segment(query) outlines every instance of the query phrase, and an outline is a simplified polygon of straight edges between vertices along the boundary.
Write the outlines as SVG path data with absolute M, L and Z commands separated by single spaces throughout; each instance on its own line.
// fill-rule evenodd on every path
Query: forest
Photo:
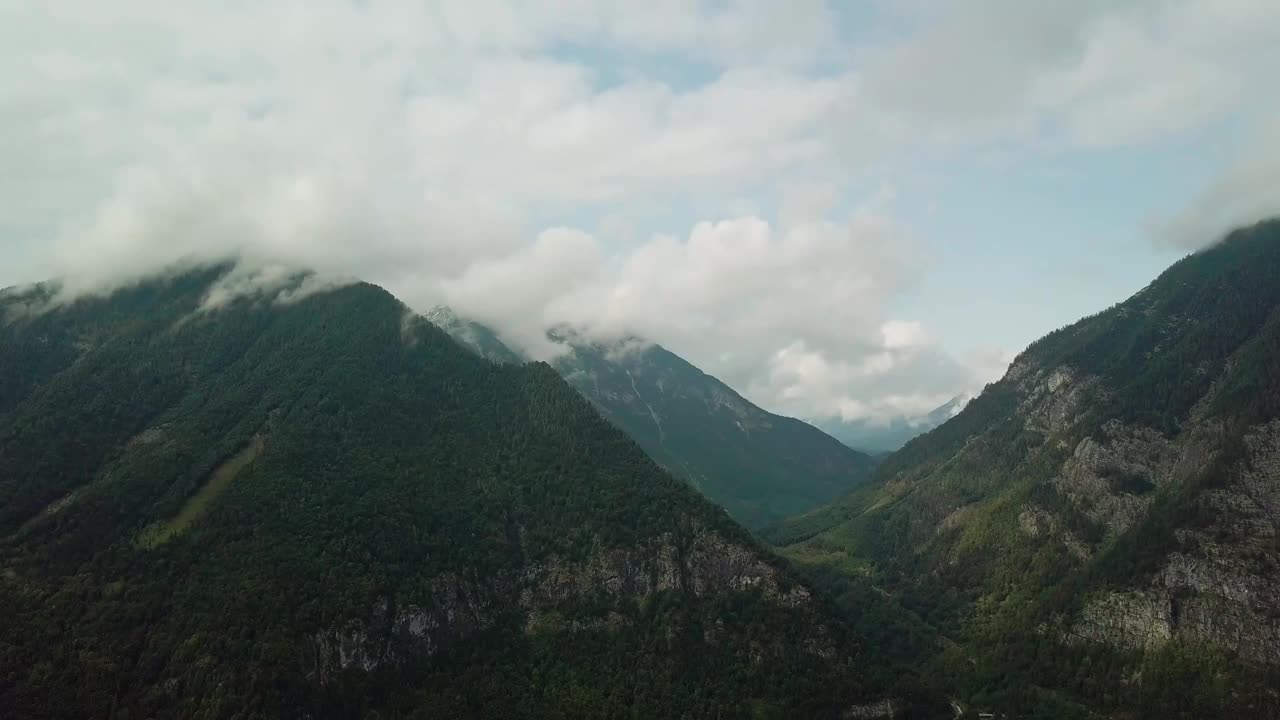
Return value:
M 877 674 L 877 659 L 828 602 L 697 491 L 663 471 L 545 364 L 499 366 L 476 357 L 379 288 L 358 284 L 291 303 L 250 295 L 213 310 L 201 307 L 209 288 L 234 268 L 216 267 L 36 311 L 52 290 L 5 294 L 0 339 L 0 606 L 0 703 L 19 718 L 462 717 L 839 717 L 846 709 L 892 696 L 907 715 L 932 717 L 942 699 Z

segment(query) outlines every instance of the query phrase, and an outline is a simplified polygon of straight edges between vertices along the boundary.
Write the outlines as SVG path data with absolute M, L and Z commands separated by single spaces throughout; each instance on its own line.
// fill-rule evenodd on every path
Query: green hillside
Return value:
M 956 418 L 910 443 L 878 467 L 872 484 L 834 504 L 769 529 L 767 536 L 823 583 L 873 585 L 891 596 L 902 612 L 894 622 L 918 621 L 941 638 L 917 648 L 918 663 L 932 667 L 942 690 L 956 693 L 974 707 L 1041 717 L 1275 717 L 1280 715 L 1280 359 L 1280 222 L 1272 221 L 1232 233 L 1225 241 L 1180 261 L 1132 299 L 1038 340 Z
M 288 303 L 264 293 L 203 310 L 203 298 L 233 269 L 216 267 L 50 308 L 48 288 L 5 292 L 0 298 L 0 642 L 0 703 L 6 717 L 59 718 L 471 717 L 843 717 L 890 699 L 900 712 L 929 715 L 940 704 L 922 700 L 908 680 L 887 672 L 826 605 L 723 512 L 659 468 L 545 364 L 499 365 L 478 358 L 375 286 L 355 285 Z
M 757 529 L 820 506 L 853 489 L 868 478 L 875 461 L 865 453 L 855 451 L 810 424 L 762 410 L 716 378 L 659 345 L 632 338 L 614 342 L 596 342 L 562 327 L 550 337 L 566 348 L 551 364 L 609 420 L 634 440 L 656 462 L 676 477 L 683 478 L 745 525 Z M 506 347 L 491 328 L 460 318 L 448 308 L 437 308 L 426 316 L 479 355 L 499 363 L 520 362 L 520 356 Z

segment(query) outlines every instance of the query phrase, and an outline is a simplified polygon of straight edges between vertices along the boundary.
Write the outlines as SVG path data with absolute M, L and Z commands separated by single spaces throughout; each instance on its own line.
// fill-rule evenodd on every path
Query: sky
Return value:
M 567 322 L 604 340 L 633 334 L 662 343 L 770 410 L 811 419 L 881 422 L 920 415 L 999 376 L 1018 350 L 1042 334 L 1128 297 L 1180 256 L 1213 242 L 1229 229 L 1280 212 L 1280 100 L 1269 90 L 1280 67 L 1280 4 L 1270 0 L 1082 0 L 1065 4 L 1009 0 L 787 0 L 476 0 L 42 3 L 0 2 L 0 287 L 62 277 L 67 295 L 103 292 L 184 263 L 243 257 L 246 289 L 283 266 L 309 268 L 336 282 L 355 277 L 382 285 L 420 312 L 445 302 L 537 357 L 554 355 L 543 330 Z

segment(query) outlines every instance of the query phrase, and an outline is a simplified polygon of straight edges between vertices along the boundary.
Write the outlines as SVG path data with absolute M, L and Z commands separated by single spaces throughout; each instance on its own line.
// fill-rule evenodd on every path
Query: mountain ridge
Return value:
M 868 474 L 875 461 L 798 419 L 777 415 L 759 408 L 723 382 L 657 344 L 630 337 L 611 343 L 595 342 L 566 328 L 557 328 L 547 336 L 565 350 L 550 363 L 607 418 L 636 441 L 657 463 L 687 480 L 750 527 L 758 528 L 813 508 L 857 486 Z M 521 356 L 506 346 L 492 329 L 462 318 L 448 308 L 439 307 L 426 316 L 481 356 L 496 362 L 512 362 Z
M 843 584 L 865 575 L 957 649 L 924 649 L 917 661 L 933 666 L 976 705 L 1048 716 L 1186 717 L 1275 716 L 1280 700 L 1273 690 L 1280 675 L 1280 554 L 1275 543 L 1280 522 L 1280 380 L 1274 359 L 1280 347 L 1280 220 L 1234 231 L 1224 241 L 1176 263 L 1123 303 L 1047 335 L 1020 354 L 1002 379 L 989 385 L 960 414 L 882 461 L 868 487 L 824 508 L 769 529 L 763 534 L 813 573 Z
M 19 716 L 255 717 L 543 717 L 617 714 L 635 708 L 654 714 L 785 716 L 794 709 L 829 718 L 888 699 L 908 712 L 916 691 L 859 662 L 859 640 L 804 583 L 721 510 L 659 468 L 546 364 L 502 365 L 484 362 L 380 288 L 358 283 L 283 305 L 261 295 L 233 298 L 212 312 L 201 312 L 208 289 L 228 268 L 217 266 L 0 324 L 0 603 L 9 610 L 0 629 L 0 703 Z

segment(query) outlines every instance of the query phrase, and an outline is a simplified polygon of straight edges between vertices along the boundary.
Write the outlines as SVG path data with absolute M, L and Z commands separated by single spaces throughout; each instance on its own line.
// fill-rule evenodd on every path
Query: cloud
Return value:
M 86 283 L 120 279 L 140 265 L 162 266 L 179 257 L 249 250 L 393 280 L 406 268 L 430 267 L 436 276 L 462 271 L 471 260 L 511 251 L 531 227 L 553 217 L 674 192 L 717 192 L 725 183 L 758 180 L 812 160 L 851 84 L 845 76 L 813 75 L 760 60 L 722 68 L 707 81 L 682 89 L 659 77 L 634 76 L 603 84 L 599 68 L 537 50 L 558 43 L 616 41 L 627 47 L 727 58 L 745 55 L 751 38 L 778 21 L 770 3 L 738 2 L 704 13 L 701 5 L 669 4 L 696 19 L 690 37 L 656 45 L 637 35 L 642 16 L 628 3 L 578 3 L 573 13 L 539 3 L 352 3 L 324 0 L 305 6 L 274 2 L 252 12 L 199 3 L 182 9 L 142 2 L 121 2 L 108 12 L 87 6 L 11 16 L 16 54 L 32 59 L 30 72 L 6 74 L 4 151 L 12 209 L 0 222 L 7 243 L 56 245 L 42 264 L 50 272 L 86 276 Z
M 1066 3 L 1030 3 L 1017 0 L 979 0 L 962 4 L 906 3 L 901 29 L 871 51 L 866 72 L 868 99 L 916 136 L 944 142 L 1047 142 L 1086 147 L 1103 147 L 1154 141 L 1195 128 L 1252 104 L 1280 62 L 1280 6 L 1268 0 L 1128 0 L 1084 0 Z
M 924 330 L 919 322 L 891 320 L 881 326 L 881 332 L 884 348 L 891 350 L 908 349 L 924 345 L 926 341 Z
M 951 357 L 923 337 L 918 337 L 912 346 L 894 346 L 893 331 L 883 332 L 884 344 L 859 356 L 816 350 L 799 341 L 774 353 L 769 362 L 767 380 L 757 383 L 757 392 L 771 392 L 776 404 L 809 418 L 825 420 L 886 422 L 894 418 L 917 419 L 936 409 L 957 395 L 977 389 L 990 378 Z
M 68 293 L 99 291 L 184 262 L 244 257 L 248 269 L 209 301 L 237 292 L 275 292 L 278 268 L 314 268 L 318 284 L 354 276 L 384 285 L 418 310 L 448 301 L 541 357 L 552 352 L 541 332 L 556 323 L 574 323 L 603 338 L 636 333 L 667 345 L 769 407 L 804 416 L 882 417 L 946 399 L 988 375 L 989 359 L 952 358 L 931 339 L 925 319 L 895 316 L 892 300 L 916 287 L 930 259 L 903 219 L 894 178 L 922 156 L 995 145 L 1104 147 L 1176 136 L 1254 107 L 1275 63 L 1277 5 L 1261 0 L 1040 3 L 988 0 L 960 5 L 920 0 L 858 8 L 824 0 L 664 0 L 648 3 L 601 0 L 274 1 L 255 4 L 122 0 L 108 4 L 0 5 L 9 63 L 0 74 L 0 190 L 0 286 L 62 275 Z M 1261 191 L 1271 171 L 1245 162 L 1202 201 L 1231 220 L 1271 207 Z
M 241 262 L 219 277 L 209 289 L 202 302 L 198 312 L 212 312 L 223 308 L 233 301 L 242 299 L 263 300 L 279 305 L 287 305 L 299 302 L 314 295 L 337 289 L 357 282 L 357 278 L 324 277 L 294 266 Z
M 541 232 L 532 245 L 510 255 L 475 264 L 462 274 L 443 283 L 444 301 L 464 316 L 499 329 L 507 341 L 532 358 L 546 360 L 562 352 L 562 348 L 546 338 L 545 330 L 562 321 L 552 313 L 552 304 L 600 280 L 604 261 L 596 239 L 582 231 L 565 228 L 555 228 Z
M 446 300 L 462 314 L 496 326 L 507 341 L 540 358 L 556 353 L 536 329 L 565 323 L 594 339 L 609 341 L 634 335 L 656 339 L 676 353 L 691 358 L 767 407 L 805 417 L 875 418 L 929 412 L 961 391 L 978 387 L 986 379 L 940 350 L 918 321 L 883 320 L 885 299 L 916 281 L 917 267 L 910 236 L 887 216 L 862 208 L 845 223 L 811 220 L 783 228 L 753 215 L 697 224 L 685 237 L 657 235 L 614 258 L 604 255 L 600 239 L 564 228 L 543 233 L 526 252 L 478 265 L 447 287 Z
M 1241 154 L 1215 178 L 1201 189 L 1191 204 L 1170 217 L 1154 219 L 1150 231 L 1157 245 L 1182 250 L 1197 250 L 1220 240 L 1232 229 L 1280 214 L 1280 121 L 1273 116 L 1253 131 L 1242 145 Z

